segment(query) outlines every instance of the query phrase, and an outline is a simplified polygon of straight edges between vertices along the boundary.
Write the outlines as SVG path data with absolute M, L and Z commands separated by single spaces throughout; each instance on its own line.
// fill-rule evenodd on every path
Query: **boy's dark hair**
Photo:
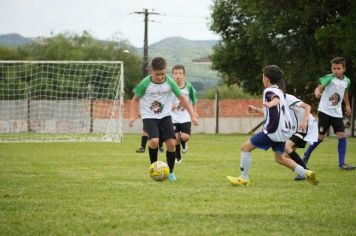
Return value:
M 346 63 L 344 58 L 342 57 L 334 57 L 331 61 L 331 65 L 336 64 L 342 64 L 345 68 Z
M 164 70 L 167 66 L 167 64 L 164 58 L 160 57 L 158 57 L 154 58 L 151 62 L 151 69 L 154 70 Z
M 264 76 L 268 78 L 270 80 L 271 84 L 277 84 L 283 77 L 284 73 L 278 66 L 274 65 L 269 65 L 264 67 L 263 72 Z
M 179 70 L 179 69 L 183 70 L 184 75 L 185 73 L 185 67 L 183 65 L 179 64 L 175 65 L 172 69 L 172 74 L 174 71 L 175 70 Z

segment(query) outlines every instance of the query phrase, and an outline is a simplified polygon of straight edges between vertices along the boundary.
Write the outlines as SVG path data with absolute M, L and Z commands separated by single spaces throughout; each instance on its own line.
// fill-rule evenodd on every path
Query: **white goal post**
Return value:
M 123 127 L 122 123 L 124 98 L 124 66 L 122 61 L 0 61 L 0 142 L 100 142 L 104 141 L 121 142 L 123 138 Z

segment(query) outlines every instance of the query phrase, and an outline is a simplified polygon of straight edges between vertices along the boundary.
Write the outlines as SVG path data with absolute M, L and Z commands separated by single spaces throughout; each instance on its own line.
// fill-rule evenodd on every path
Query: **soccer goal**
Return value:
M 124 67 L 122 61 L 0 61 L 0 142 L 89 142 L 99 142 L 104 141 L 121 142 L 123 137 L 122 121 L 124 86 Z

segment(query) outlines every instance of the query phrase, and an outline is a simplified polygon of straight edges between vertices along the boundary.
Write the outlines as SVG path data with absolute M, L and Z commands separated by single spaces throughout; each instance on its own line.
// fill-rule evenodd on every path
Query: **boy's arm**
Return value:
M 183 107 L 187 109 L 187 110 L 190 115 L 192 122 L 194 125 L 198 125 L 198 120 L 194 113 L 192 108 L 187 100 L 184 96 L 184 95 L 181 94 L 178 98 L 183 106 Z
M 251 113 L 263 113 L 263 108 L 259 108 L 252 105 L 248 105 L 248 112 Z
M 320 98 L 324 89 L 324 86 L 320 84 L 321 85 L 317 85 L 319 86 L 315 89 L 315 96 L 318 100 Z
M 345 103 L 345 114 L 348 118 L 351 114 L 351 109 L 349 100 L 349 96 L 347 91 L 345 91 L 344 94 L 344 99 L 343 99 Z
M 279 97 L 275 97 L 277 96 L 273 97 L 271 101 L 269 102 L 265 102 L 263 105 L 268 108 L 270 108 L 276 106 L 280 103 L 280 101 Z
M 197 103 L 196 103 L 192 105 L 193 109 L 193 113 L 195 114 L 196 118 L 199 118 L 199 116 L 197 112 Z
M 300 107 L 304 108 L 305 112 L 304 114 L 303 121 L 300 125 L 298 130 L 302 130 L 300 131 L 304 132 L 306 131 L 306 129 L 308 122 L 309 114 L 310 116 L 311 106 L 309 104 L 302 102 L 300 102 L 299 105 Z
M 140 99 L 141 98 L 135 95 L 132 99 L 130 103 L 130 110 L 129 115 L 130 113 L 129 123 L 129 127 L 132 127 L 134 122 L 138 116 L 137 114 L 139 101 Z

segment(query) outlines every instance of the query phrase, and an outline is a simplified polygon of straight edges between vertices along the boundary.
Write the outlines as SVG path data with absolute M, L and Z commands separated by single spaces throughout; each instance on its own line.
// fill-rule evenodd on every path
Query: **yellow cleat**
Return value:
M 316 175 L 313 171 L 307 170 L 306 174 L 305 175 L 305 179 L 309 181 L 310 183 L 314 185 L 318 185 L 319 181 L 316 179 Z
M 227 176 L 227 179 L 234 185 L 236 185 L 245 186 L 249 184 L 249 180 L 246 180 L 241 177 L 241 176 L 239 177 Z

